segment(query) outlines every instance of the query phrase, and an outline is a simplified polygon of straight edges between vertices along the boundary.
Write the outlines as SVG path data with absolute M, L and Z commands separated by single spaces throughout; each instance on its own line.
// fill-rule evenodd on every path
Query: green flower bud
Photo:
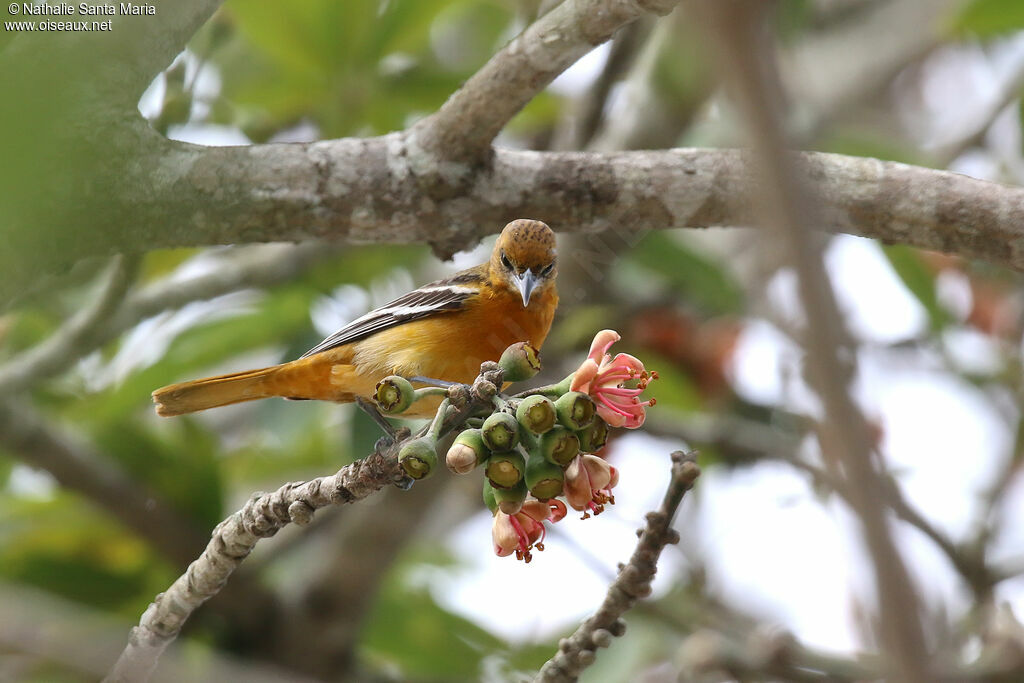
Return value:
M 580 450 L 586 453 L 594 453 L 600 450 L 607 443 L 608 433 L 608 424 L 601 417 L 596 417 L 590 426 L 578 432 L 580 440 Z
M 382 411 L 389 414 L 401 413 L 410 407 L 415 399 L 415 391 L 410 382 L 404 378 L 396 375 L 390 375 L 377 383 L 374 397 L 375 401 Z
M 524 428 L 535 434 L 542 434 L 550 430 L 556 424 L 557 414 L 553 402 L 541 395 L 533 395 L 523 399 L 516 411 L 516 418 Z
M 567 466 L 580 451 L 580 441 L 577 434 L 563 427 L 557 426 L 540 437 L 538 451 L 545 460 L 561 467 Z
M 490 453 L 483 441 L 480 429 L 467 429 L 460 433 L 453 442 L 446 455 L 446 464 L 449 470 L 457 474 L 465 474 L 471 471 L 488 457 Z
M 496 513 L 498 509 L 498 504 L 495 497 L 495 490 L 489 481 L 485 478 L 483 482 L 482 495 L 483 493 L 483 500 L 488 509 L 492 512 L 492 514 Z
M 494 497 L 498 507 L 505 514 L 512 515 L 520 511 L 526 498 L 528 492 L 525 483 L 521 481 L 512 487 L 502 489 L 500 488 L 493 489 Z
M 560 423 L 574 431 L 582 429 L 590 425 L 594 418 L 596 411 L 596 407 L 589 396 L 580 392 L 569 392 L 564 394 L 555 401 L 555 405 Z
M 513 487 L 522 480 L 526 467 L 525 459 L 520 453 L 512 451 L 493 453 L 487 462 L 485 474 L 487 478 L 494 487 L 498 489 Z
M 437 455 L 435 449 L 435 443 L 427 436 L 407 442 L 399 451 L 399 463 L 408 475 L 415 480 L 423 479 L 431 474 L 437 463 Z
M 562 494 L 563 488 L 564 473 L 562 467 L 543 458 L 538 455 L 533 455 L 528 459 L 524 478 L 525 484 L 531 494 L 539 500 L 547 500 Z
M 506 348 L 497 362 L 504 372 L 504 381 L 509 382 L 517 382 L 532 378 L 538 373 L 541 368 L 539 351 L 527 342 L 518 342 Z
M 483 441 L 492 451 L 507 451 L 515 448 L 518 443 L 518 423 L 512 415 L 502 412 L 496 412 L 489 416 L 484 422 L 481 429 Z

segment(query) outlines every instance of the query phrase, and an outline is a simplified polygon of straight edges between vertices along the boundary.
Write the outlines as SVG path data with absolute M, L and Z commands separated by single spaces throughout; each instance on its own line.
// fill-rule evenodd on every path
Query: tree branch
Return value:
M 397 459 L 398 444 L 393 443 L 366 458 L 347 465 L 334 474 L 304 482 L 290 482 L 272 493 L 253 496 L 243 508 L 216 527 L 211 540 L 202 554 L 166 592 L 160 594 L 144 613 L 138 626 L 133 629 L 127 646 L 104 681 L 145 681 L 152 673 L 162 652 L 176 637 L 188 617 L 204 602 L 218 592 L 260 539 L 271 536 L 289 523 L 305 524 L 310 521 L 315 510 L 331 505 L 339 505 L 361 500 L 387 486 L 405 481 L 406 476 Z
M 398 460 L 401 448 L 413 438 L 407 428 L 402 428 L 377 441 L 374 453 L 342 468 L 334 474 L 303 482 L 291 482 L 270 493 L 255 494 L 244 507 L 219 524 L 205 550 L 171 586 L 166 592 L 159 594 L 143 614 L 139 625 L 132 630 L 128 644 L 104 681 L 111 682 L 146 681 L 152 673 L 162 652 L 177 636 L 185 622 L 200 605 L 218 593 L 261 538 L 272 536 L 289 523 L 304 525 L 310 522 L 316 510 L 332 505 L 340 505 L 361 500 L 391 484 L 406 488 L 413 483 Z M 474 410 L 493 408 L 493 399 L 503 381 L 504 371 L 496 362 L 481 363 L 480 373 L 472 385 L 453 385 L 451 411 L 446 398 L 433 422 L 422 428 L 415 438 L 419 438 L 431 431 L 436 439 L 462 424 Z
M 434 157 L 428 163 L 441 159 L 458 164 L 471 164 L 485 159 L 494 138 L 519 111 L 563 71 L 596 46 L 608 40 L 616 30 L 634 21 L 646 12 L 666 15 L 679 0 L 566 0 L 528 27 L 493 57 L 447 100 L 439 110 L 410 129 L 414 146 Z M 450 177 L 446 180 L 462 181 L 461 177 Z
M 319 238 L 342 242 L 428 242 L 444 256 L 470 246 L 516 216 L 540 216 L 563 232 L 594 232 L 611 229 L 634 235 L 651 229 L 746 225 L 759 223 L 745 198 L 752 186 L 748 158 L 739 150 L 684 149 L 610 153 L 546 153 L 497 149 L 489 172 L 478 175 L 473 185 L 452 198 L 431 198 L 420 186 L 403 151 L 401 134 L 365 140 L 346 139 L 302 145 L 267 145 L 232 148 L 202 148 L 166 141 L 142 173 L 152 190 L 143 197 L 134 192 L 135 182 L 123 182 L 115 203 L 138 218 L 134 231 L 119 238 L 141 249 Z M 824 208 L 814 227 L 947 252 L 1024 270 L 1024 190 L 947 172 L 859 157 L 807 152 L 792 155 L 794 169 L 815 188 Z
M 12 395 L 32 386 L 36 381 L 59 373 L 72 365 L 85 354 L 97 347 L 96 340 L 108 338 L 107 325 L 111 317 L 120 305 L 125 294 L 134 279 L 138 259 L 132 258 L 128 264 L 123 256 L 115 256 L 107 271 L 102 275 L 99 293 L 93 302 L 83 308 L 43 342 L 16 356 L 0 367 L 0 395 Z
M 595 614 L 589 618 L 568 638 L 559 643 L 559 652 L 543 665 L 534 681 L 550 683 L 565 681 L 575 681 L 580 673 L 595 660 L 596 649 L 609 646 L 612 636 L 622 636 L 626 625 L 619 618 L 640 599 L 649 596 L 660 553 L 667 545 L 677 543 L 680 535 L 672 528 L 672 521 L 686 491 L 692 488 L 700 472 L 693 455 L 677 451 L 672 454 L 672 475 L 659 511 L 648 513 L 646 527 L 638 533 L 640 539 L 628 563 L 622 567 L 619 575 L 611 585 L 601 606 Z
M 804 342 L 809 382 L 823 402 L 825 413 L 819 441 L 832 469 L 841 470 L 850 486 L 850 502 L 861 523 L 864 541 L 873 564 L 885 653 L 895 676 L 914 683 L 932 680 L 916 591 L 893 541 L 880 497 L 876 493 L 885 483 L 874 458 L 870 434 L 864 416 L 849 394 L 855 357 L 823 263 L 823 244 L 809 230 L 816 211 L 812 191 L 804 187 L 785 149 L 781 90 L 770 46 L 766 44 L 763 27 L 764 7 L 752 0 L 696 0 L 708 26 L 715 36 L 721 70 L 748 128 L 761 183 L 756 197 L 798 276 L 798 294 L 809 323 Z

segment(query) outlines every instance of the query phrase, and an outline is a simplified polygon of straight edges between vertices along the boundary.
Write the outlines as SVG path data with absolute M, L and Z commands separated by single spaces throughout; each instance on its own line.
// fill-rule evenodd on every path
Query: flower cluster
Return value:
M 545 522 L 557 522 L 567 514 L 566 504 L 583 514 L 583 519 L 599 514 L 615 500 L 612 491 L 618 481 L 618 471 L 597 455 L 607 441 L 609 426 L 633 429 L 643 425 L 646 408 L 655 404 L 654 398 L 641 402 L 640 395 L 656 374 L 646 371 L 642 362 L 624 353 L 611 358 L 607 352 L 620 335 L 610 329 L 597 333 L 588 356 L 579 369 L 559 383 L 510 396 L 496 394 L 487 413 L 470 417 L 444 456 L 447 467 L 456 474 L 466 474 L 478 467 L 484 468 L 483 499 L 494 515 L 492 534 L 494 550 L 498 556 L 513 555 L 529 563 L 533 549 L 544 550 Z M 436 463 L 437 428 L 428 435 L 405 444 L 398 457 L 409 476 L 418 479 L 428 475 Z M 499 363 L 507 382 L 532 377 L 540 367 L 536 350 L 522 342 L 507 349 Z M 399 412 L 430 390 L 415 390 L 403 378 L 388 377 L 377 386 L 377 403 L 387 412 Z

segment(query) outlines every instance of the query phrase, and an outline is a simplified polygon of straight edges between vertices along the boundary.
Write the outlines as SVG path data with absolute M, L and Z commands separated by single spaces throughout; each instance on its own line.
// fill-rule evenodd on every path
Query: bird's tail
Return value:
M 216 376 L 169 385 L 153 392 L 152 396 L 157 405 L 156 410 L 159 415 L 169 417 L 242 402 L 274 396 L 272 379 L 282 366 L 273 366 L 265 368 Z
M 340 402 L 352 402 L 357 395 L 366 396 L 372 395 L 376 380 L 368 376 L 363 376 L 347 357 L 336 354 L 326 358 L 323 353 L 270 367 L 222 375 L 174 384 L 158 389 L 152 393 L 157 413 L 162 416 L 174 416 L 242 402 L 271 397 L 280 397 L 299 400 L 310 399 Z

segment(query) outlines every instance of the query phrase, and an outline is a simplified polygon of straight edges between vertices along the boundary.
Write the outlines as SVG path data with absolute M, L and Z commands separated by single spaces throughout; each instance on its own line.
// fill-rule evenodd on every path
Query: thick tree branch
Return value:
M 140 176 L 123 183 L 117 205 L 139 217 L 135 230 L 118 241 L 149 248 L 322 238 L 344 242 L 429 242 L 445 255 L 469 246 L 516 216 L 539 216 L 564 232 L 622 231 L 633 234 L 653 229 L 757 224 L 746 199 L 752 186 L 747 155 L 737 150 L 684 149 L 600 154 L 496 150 L 490 171 L 477 176 L 472 186 L 452 198 L 431 198 L 421 188 L 405 154 L 401 134 L 381 138 L 232 148 L 203 148 L 168 142 Z M 824 207 L 814 227 L 947 252 L 1024 270 L 1024 190 L 951 173 L 868 158 L 819 153 L 794 153 L 792 164 L 815 189 Z M 151 190 L 141 195 L 136 190 L 145 179 Z
M 649 596 L 661 551 L 668 545 L 679 542 L 679 535 L 672 527 L 672 521 L 685 493 L 692 488 L 700 472 L 693 455 L 678 451 L 672 454 L 672 475 L 660 508 L 655 512 L 648 513 L 646 527 L 638 532 L 640 539 L 628 563 L 621 566 L 620 573 L 609 588 L 604 601 L 596 613 L 590 617 L 568 638 L 559 643 L 559 652 L 544 664 L 534 681 L 551 683 L 576 680 L 582 670 L 594 662 L 597 648 L 609 646 L 612 636 L 622 636 L 626 626 L 619 618 L 640 599 Z
M 531 25 L 493 57 L 458 90 L 436 113 L 411 128 L 414 146 L 434 157 L 426 162 L 433 167 L 435 158 L 457 163 L 473 163 L 484 159 L 494 138 L 519 111 L 563 71 L 596 46 L 608 40 L 616 30 L 634 21 L 646 12 L 666 15 L 679 0 L 566 0 Z M 449 181 L 458 181 L 463 178 L 450 177 L 442 167 L 442 175 Z

